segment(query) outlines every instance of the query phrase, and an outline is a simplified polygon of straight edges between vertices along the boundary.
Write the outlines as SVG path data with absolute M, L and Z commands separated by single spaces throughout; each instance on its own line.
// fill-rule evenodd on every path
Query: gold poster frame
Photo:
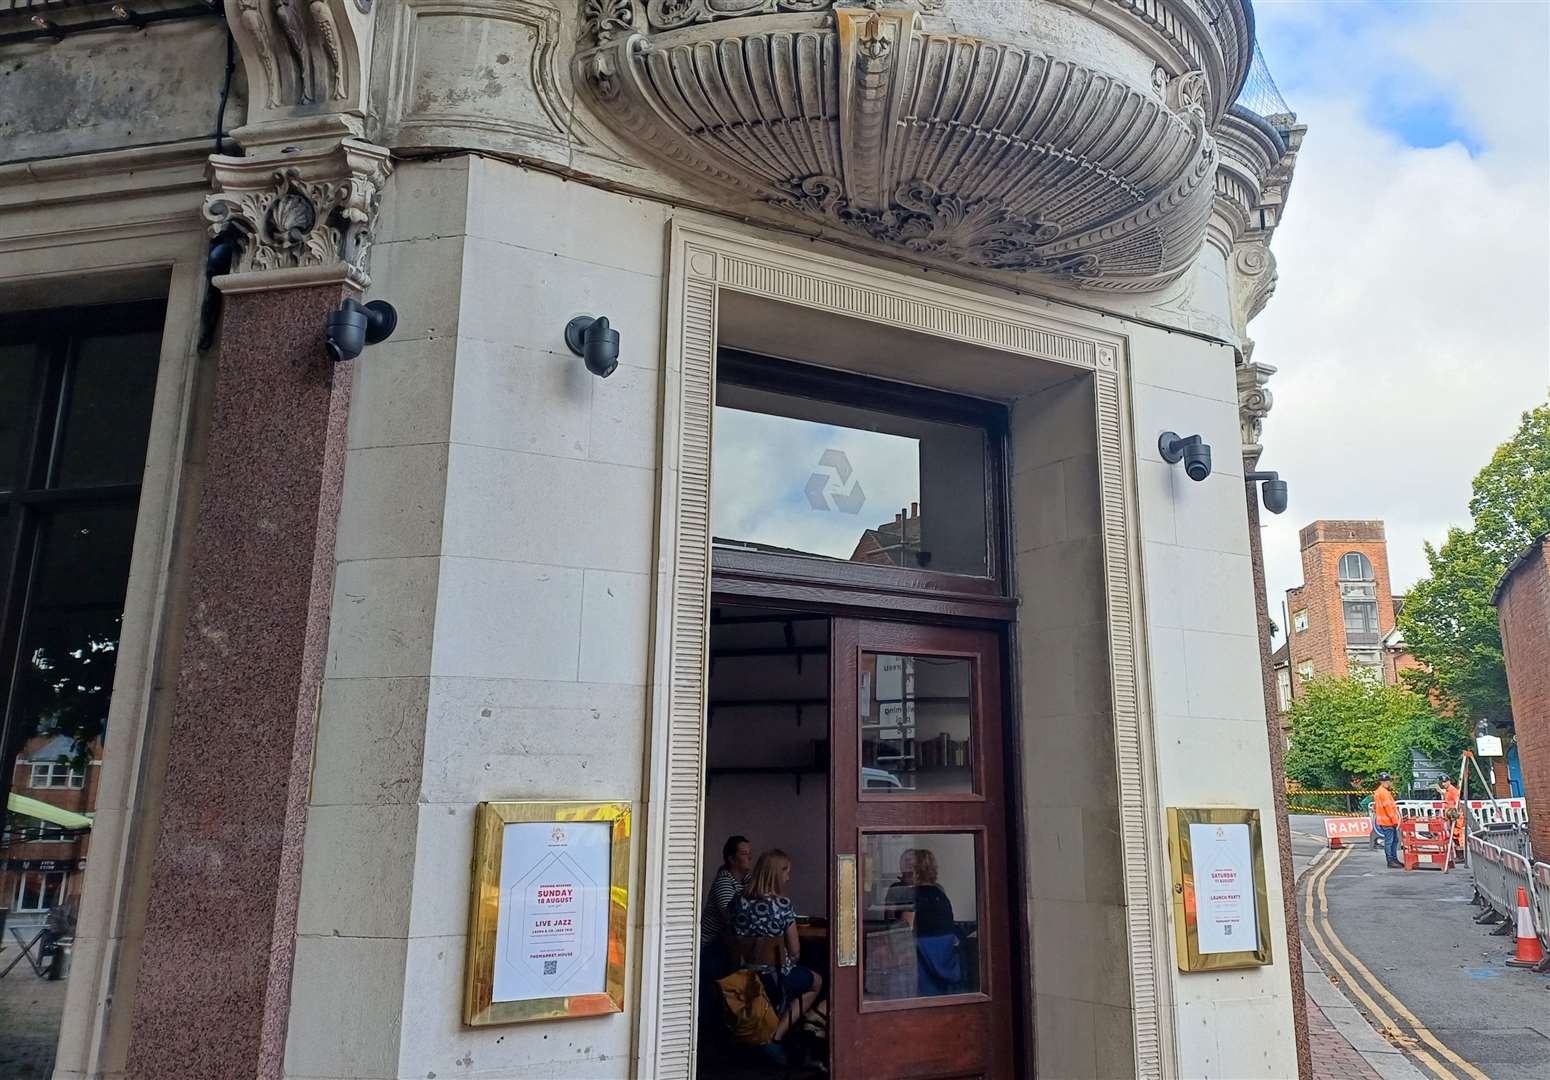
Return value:
M 494 801 L 479 803 L 476 814 L 476 830 L 464 986 L 463 1023 L 469 1026 L 521 1023 L 623 1013 L 629 903 L 630 847 L 633 812 L 632 802 Z M 493 1001 L 495 949 L 501 899 L 500 886 L 503 835 L 506 824 L 532 823 L 611 822 L 607 960 L 604 992 L 513 1001 Z
M 1221 971 L 1270 965 L 1273 957 L 1263 842 L 1259 809 L 1244 808 L 1171 808 L 1167 808 L 1168 848 L 1172 885 L 1172 905 L 1178 967 L 1181 972 Z M 1249 825 L 1257 923 L 1257 944 L 1255 949 L 1232 952 L 1201 954 L 1199 947 L 1198 920 L 1189 825 L 1196 824 L 1244 824 Z

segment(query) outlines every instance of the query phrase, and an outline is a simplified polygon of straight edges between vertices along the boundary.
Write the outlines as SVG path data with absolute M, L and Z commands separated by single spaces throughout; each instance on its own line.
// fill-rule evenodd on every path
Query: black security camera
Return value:
M 564 334 L 567 345 L 573 353 L 583 358 L 586 368 L 596 376 L 606 378 L 617 368 L 621 334 L 611 328 L 606 317 L 600 316 L 595 318 L 583 315 L 572 318 L 566 325 Z
M 1280 479 L 1276 471 L 1251 471 L 1245 475 L 1245 480 L 1250 483 L 1263 481 L 1262 498 L 1265 508 L 1275 515 L 1285 511 L 1288 505 L 1288 483 Z
M 374 300 L 364 305 L 352 298 L 346 298 L 338 309 L 329 315 L 326 328 L 326 340 L 329 351 L 336 361 L 351 360 L 358 356 L 367 345 L 377 344 L 389 337 L 396 327 L 397 315 L 392 305 L 385 300 Z
M 1161 434 L 1158 445 L 1163 460 L 1171 464 L 1183 461 L 1186 474 L 1194 481 L 1202 481 L 1210 475 L 1212 466 L 1210 445 L 1204 443 L 1200 434 L 1182 438 L 1170 430 Z

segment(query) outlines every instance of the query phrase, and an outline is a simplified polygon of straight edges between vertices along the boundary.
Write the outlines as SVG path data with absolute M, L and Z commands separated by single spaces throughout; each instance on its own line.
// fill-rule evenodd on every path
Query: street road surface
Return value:
M 1449 1080 L 1545 1080 L 1550 1077 L 1550 977 L 1506 967 L 1503 961 L 1512 955 L 1512 938 L 1494 937 L 1473 922 L 1472 881 L 1467 867 L 1448 872 L 1388 870 L 1381 851 L 1361 846 L 1324 855 L 1301 879 L 1299 896 L 1304 942 L 1323 966 L 1379 1031 L 1408 1051 L 1426 1074 Z M 1323 829 L 1320 818 L 1295 814 L 1292 819 L 1295 858 L 1303 866 Z

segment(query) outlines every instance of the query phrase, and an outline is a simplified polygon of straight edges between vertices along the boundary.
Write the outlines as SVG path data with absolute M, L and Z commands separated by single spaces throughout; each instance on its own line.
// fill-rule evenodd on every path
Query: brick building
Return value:
M 1415 665 L 1396 630 L 1396 617 L 1404 599 L 1392 594 L 1384 525 L 1382 521 L 1318 520 L 1301 529 L 1300 538 L 1304 583 L 1286 592 L 1287 644 L 1277 658 L 1289 671 L 1281 686 L 1294 698 L 1302 681 L 1315 675 L 1344 676 L 1356 670 L 1368 670 L 1388 683 L 1396 682 L 1400 671 Z
M 17 922 L 17 917 L 41 919 L 52 908 L 72 901 L 81 894 L 90 837 L 90 821 L 95 811 L 100 775 L 100 745 L 92 743 L 88 762 L 75 763 L 75 744 L 66 736 L 31 738 L 16 756 L 11 777 L 0 860 L 0 909 L 8 912 L 7 923 Z
M 1523 790 L 1529 805 L 1531 842 L 1536 853 L 1550 852 L 1550 547 L 1542 537 L 1508 568 L 1492 597 L 1498 612 Z

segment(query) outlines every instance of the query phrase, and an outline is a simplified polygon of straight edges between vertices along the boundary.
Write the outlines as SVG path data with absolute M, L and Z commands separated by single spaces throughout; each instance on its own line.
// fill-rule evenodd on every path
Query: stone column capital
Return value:
M 335 283 L 363 291 L 370 286 L 368 260 L 382 190 L 393 166 L 389 150 L 358 139 L 345 138 L 312 145 L 266 146 L 247 156 L 211 155 L 208 170 L 215 192 L 206 198 L 203 212 L 212 236 L 234 231 L 238 250 L 231 272 L 213 280 L 216 287 L 228 293 Z
M 1273 397 L 1266 384 L 1277 369 L 1271 365 L 1249 361 L 1239 365 L 1236 370 L 1242 450 L 1245 467 L 1250 470 L 1256 465 L 1263 449 L 1260 443 L 1263 422 L 1273 404 Z

